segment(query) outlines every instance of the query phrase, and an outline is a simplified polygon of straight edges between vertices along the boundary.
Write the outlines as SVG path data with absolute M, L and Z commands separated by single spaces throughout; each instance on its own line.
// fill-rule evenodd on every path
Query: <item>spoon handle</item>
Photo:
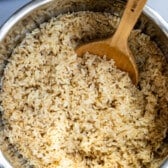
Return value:
M 147 0 L 128 0 L 126 7 L 121 20 L 118 28 L 117 29 L 117 30 L 111 39 L 111 46 L 113 43 L 116 47 L 116 42 L 119 46 L 120 45 L 124 42 L 128 43 L 127 42 L 128 38 L 134 26 L 142 11 L 144 6 L 145 6 Z

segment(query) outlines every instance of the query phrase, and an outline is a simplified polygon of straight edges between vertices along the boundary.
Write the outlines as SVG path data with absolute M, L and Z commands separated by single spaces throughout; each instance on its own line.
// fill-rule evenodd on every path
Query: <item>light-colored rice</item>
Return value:
M 116 68 L 113 60 L 110 60 L 86 53 L 83 58 L 77 57 L 74 48 L 83 41 L 88 41 L 94 38 L 101 38 L 109 36 L 117 26 L 119 19 L 106 13 L 79 12 L 53 18 L 47 23 L 42 24 L 40 28 L 36 29 L 30 34 L 28 34 L 21 44 L 15 49 L 4 72 L 3 89 L 1 95 L 2 101 L 4 128 L 4 135 L 9 141 L 29 164 L 37 168 L 132 168 L 147 167 L 156 168 L 168 153 L 168 145 L 167 141 L 168 127 L 168 68 L 162 53 L 153 42 L 151 42 L 149 37 L 137 30 L 132 32 L 129 42 L 132 51 L 136 58 L 139 69 L 139 83 L 137 87 L 133 85 L 127 73 L 123 72 Z

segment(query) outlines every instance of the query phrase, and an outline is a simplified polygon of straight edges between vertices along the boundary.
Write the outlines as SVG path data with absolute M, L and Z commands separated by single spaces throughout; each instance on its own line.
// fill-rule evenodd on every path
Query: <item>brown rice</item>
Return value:
M 168 153 L 168 145 L 167 141 L 168 127 L 168 69 L 164 56 L 154 43 L 150 39 L 149 37 L 138 30 L 134 30 L 131 34 L 129 41 L 130 47 L 136 58 L 139 71 L 139 83 L 137 87 L 133 85 L 127 73 L 123 72 L 116 68 L 113 60 L 109 60 L 87 53 L 81 59 L 76 55 L 74 49 L 78 44 L 97 38 L 103 38 L 108 36 L 114 31 L 118 24 L 119 19 L 106 13 L 80 12 L 77 13 L 67 14 L 53 18 L 47 23 L 42 24 L 40 28 L 36 29 L 26 37 L 20 45 L 16 47 L 5 69 L 1 97 L 2 101 L 4 129 L 4 138 L 15 147 L 24 160 L 28 160 L 29 164 L 37 168 L 117 168 L 121 167 L 126 168 L 141 168 L 139 167 L 153 168 L 158 167 L 160 163 Z

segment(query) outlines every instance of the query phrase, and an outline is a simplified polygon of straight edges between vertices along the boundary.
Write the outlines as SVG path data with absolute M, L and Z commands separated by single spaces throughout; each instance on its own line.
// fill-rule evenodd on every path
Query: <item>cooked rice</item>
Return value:
M 3 87 L 1 95 L 2 99 L 4 130 L 4 136 L 17 150 L 22 155 L 23 159 L 28 160 L 30 165 L 36 168 L 129 168 L 137 168 L 141 167 L 152 168 L 158 167 L 160 163 L 168 153 L 168 144 L 167 140 L 168 128 L 168 69 L 164 56 L 154 43 L 150 39 L 149 37 L 138 30 L 132 31 L 129 41 L 130 47 L 136 58 L 139 69 L 139 83 L 137 87 L 133 85 L 127 73 L 123 72 L 116 68 L 113 60 L 109 60 L 87 53 L 81 58 L 77 56 L 74 50 L 76 46 L 84 41 L 88 41 L 97 37 L 101 38 L 109 36 L 118 25 L 119 19 L 106 13 L 78 12 L 79 13 L 66 14 L 52 19 L 47 23 L 42 24 L 40 28 L 36 29 L 30 34 L 28 34 L 21 44 L 16 47 L 5 69 L 3 83 Z

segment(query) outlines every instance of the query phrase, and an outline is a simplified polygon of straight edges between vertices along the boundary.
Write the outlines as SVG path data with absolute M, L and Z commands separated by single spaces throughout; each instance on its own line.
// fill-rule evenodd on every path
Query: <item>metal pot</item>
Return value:
M 109 12 L 117 16 L 121 17 L 124 8 L 125 2 L 124 0 L 34 0 L 26 5 L 10 17 L 10 18 L 0 29 L 0 78 L 2 78 L 4 68 L 7 61 L 16 45 L 20 43 L 20 42 L 24 37 L 27 32 L 30 32 L 41 24 L 49 19 L 53 16 L 57 16 L 58 14 L 76 11 L 82 11 L 86 10 L 93 11 Z M 146 34 L 150 36 L 153 41 L 155 41 L 164 54 L 168 61 L 168 24 L 153 10 L 147 6 L 144 9 L 143 13 L 140 18 L 135 27 L 142 30 Z M 18 165 L 14 165 L 11 161 L 11 165 L 9 163 L 6 159 L 11 160 L 8 151 L 8 149 L 12 147 L 6 142 L 4 142 L 3 138 L 0 138 L 0 144 L 6 143 L 6 145 L 0 145 L 0 168 L 9 168 L 13 166 L 16 167 L 21 167 Z M 2 112 L 0 112 L 0 137 L 3 136 Z M 167 159 L 161 167 L 164 168 L 168 168 L 168 161 Z

